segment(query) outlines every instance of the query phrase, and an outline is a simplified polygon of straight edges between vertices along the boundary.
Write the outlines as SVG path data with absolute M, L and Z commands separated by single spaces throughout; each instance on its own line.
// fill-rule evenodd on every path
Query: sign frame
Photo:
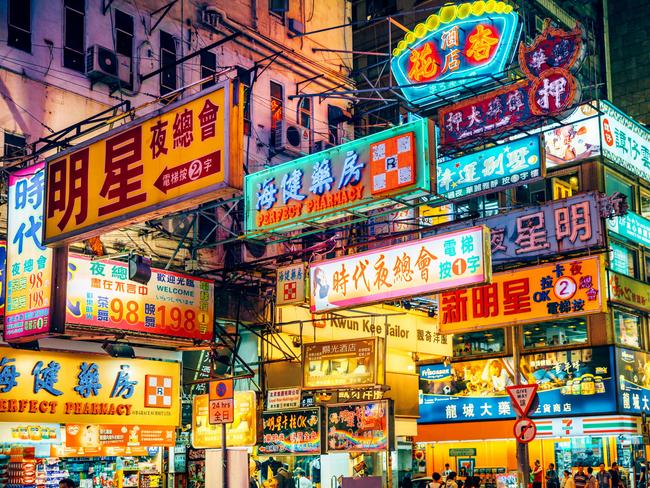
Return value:
M 365 448 L 361 450 L 364 452 L 383 452 L 386 450 L 392 450 L 395 443 L 394 414 L 394 404 L 392 399 L 384 399 L 382 400 L 360 402 L 338 403 L 326 405 L 326 414 L 325 416 L 327 424 L 324 424 L 326 437 L 326 453 L 348 452 L 355 449 L 335 449 L 330 447 L 329 437 L 330 433 L 329 423 L 330 415 L 330 409 L 334 407 L 350 407 L 354 405 L 360 406 L 379 403 L 384 405 L 386 424 L 386 437 L 387 449 L 373 449 Z
M 322 406 L 316 406 L 312 407 L 307 407 L 276 410 L 267 410 L 263 412 L 261 416 L 262 422 L 262 440 L 261 445 L 258 446 L 258 450 L 261 454 L 272 455 L 312 456 L 326 453 L 325 452 L 325 445 L 324 441 L 325 433 L 324 417 L 323 413 L 324 409 Z M 312 413 L 317 412 L 318 418 L 318 422 L 315 430 L 317 430 L 319 434 L 319 448 L 317 451 L 305 452 L 285 451 L 287 452 L 263 452 L 262 449 L 264 444 L 265 416 L 273 416 L 303 412 L 311 412 Z
M 232 152 L 236 145 L 236 141 L 231 141 L 231 133 L 234 128 L 237 133 L 243 122 L 241 108 L 233 104 L 233 99 L 239 86 L 228 81 L 224 81 L 215 85 L 127 123 L 91 138 L 45 159 L 45 191 L 43 209 L 43 244 L 52 247 L 60 247 L 73 242 L 77 242 L 97 235 L 101 232 L 108 232 L 129 223 L 137 223 L 167 214 L 181 208 L 189 208 L 227 193 L 232 190 L 238 176 L 235 171 L 229 171 L 237 166 L 232 164 Z M 198 190 L 118 215 L 72 230 L 61 232 L 52 232 L 57 236 L 48 238 L 47 228 L 49 172 L 51 164 L 86 148 L 162 116 L 176 109 L 220 90 L 223 90 L 224 104 L 223 109 L 224 113 L 223 148 L 221 160 L 223 175 L 223 181 L 202 188 Z M 234 134 L 238 139 L 241 135 Z

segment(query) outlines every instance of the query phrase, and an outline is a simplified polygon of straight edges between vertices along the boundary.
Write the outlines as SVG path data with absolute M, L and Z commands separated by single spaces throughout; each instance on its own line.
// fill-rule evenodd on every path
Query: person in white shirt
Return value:
M 313 486 L 311 480 L 308 479 L 310 478 L 305 477 L 305 473 L 301 468 L 297 468 L 293 471 L 297 478 L 296 488 L 312 488 Z

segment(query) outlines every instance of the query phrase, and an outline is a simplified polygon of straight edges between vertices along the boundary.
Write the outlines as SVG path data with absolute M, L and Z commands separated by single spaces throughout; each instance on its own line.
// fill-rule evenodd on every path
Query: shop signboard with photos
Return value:
M 211 340 L 213 336 L 214 283 L 210 280 L 154 268 L 149 284 L 139 284 L 128 280 L 128 263 L 106 260 L 94 260 L 78 255 L 70 255 L 68 265 L 66 323 L 70 324 L 115 329 L 140 333 L 204 340 Z
M 558 351 L 523 355 L 520 364 L 523 384 L 538 384 L 539 403 L 536 410 L 529 413 L 533 417 L 562 417 L 576 415 L 615 413 L 617 395 L 613 351 L 613 347 L 595 347 L 565 351 Z M 514 384 L 515 373 L 513 359 L 506 357 L 420 366 L 420 423 L 431 423 L 504 419 L 516 418 L 506 388 Z
M 495 274 L 491 284 L 482 286 L 445 292 L 440 295 L 440 332 L 454 334 L 474 330 L 483 330 L 493 327 L 546 321 L 603 312 L 607 311 L 606 278 L 602 256 L 592 256 L 556 262 L 532 267 L 522 268 Z
M 256 421 L 257 417 L 256 408 L 256 396 L 254 391 L 234 391 L 234 418 L 232 423 L 225 424 L 226 428 L 227 447 L 242 447 L 255 445 L 256 439 Z M 204 395 L 195 395 L 193 399 L 191 445 L 196 449 L 220 448 L 222 444 L 222 425 L 209 423 L 209 395 Z
M 276 324 L 280 327 L 282 332 L 302 338 L 303 343 L 310 342 L 323 342 L 378 337 L 386 340 L 386 348 L 429 355 L 452 356 L 452 342 L 450 337 L 438 333 L 438 303 L 435 299 L 427 297 L 427 305 L 421 310 L 409 309 L 381 304 L 356 308 L 352 310 L 340 310 L 330 313 L 312 313 L 307 306 L 290 306 L 276 307 Z
M 370 386 L 383 383 L 383 367 L 380 367 L 380 358 L 384 357 L 384 344 L 381 339 L 365 339 L 320 343 L 304 344 L 302 353 L 303 361 L 303 378 L 302 385 L 304 390 L 350 387 Z
M 5 241 L 0 241 L 0 317 L 4 317 L 5 309 L 5 292 L 6 274 L 7 266 L 6 268 L 7 256 L 7 247 Z
M 601 155 L 601 141 L 599 129 L 599 114 L 596 102 L 581 104 L 566 117 L 561 119 L 561 125 L 555 124 L 543 128 L 542 132 L 544 136 L 546 169 L 595 157 Z
M 415 121 L 364 137 L 321 152 L 302 157 L 246 176 L 244 187 L 245 217 L 245 230 L 248 236 L 263 234 L 272 231 L 286 231 L 302 227 L 312 222 L 327 220 L 343 215 L 349 210 L 360 210 L 384 207 L 391 198 L 414 198 L 431 192 L 431 165 L 434 161 L 435 141 L 433 122 L 426 119 L 420 119 Z
M 44 222 L 44 244 L 60 245 L 81 240 L 132 223 L 144 221 L 156 215 L 167 214 L 227 195 L 241 186 L 241 142 L 243 138 L 243 121 L 241 107 L 233 101 L 242 99 L 241 94 L 232 93 L 236 89 L 229 80 L 211 89 L 180 101 L 48 158 Z
M 0 422 L 25 422 L 42 421 L 54 423 L 177 426 L 180 420 L 180 364 L 175 362 L 114 358 L 103 355 L 81 355 L 77 353 L 65 353 L 40 351 L 37 355 L 29 351 L 0 347 Z
M 482 88 L 485 84 L 494 83 L 495 77 L 504 76 L 504 70 L 512 58 L 521 29 L 520 17 L 509 4 L 501 1 L 491 2 L 476 1 L 459 5 L 446 5 L 409 31 L 392 52 L 391 70 L 405 97 L 415 106 L 438 105 L 478 86 Z
M 622 274 L 617 273 L 608 269 L 609 295 L 610 301 L 622 304 L 628 307 L 650 313 L 650 284 L 639 281 Z
M 309 408 L 262 413 L 263 430 L 262 435 L 262 442 L 257 449 L 259 453 L 265 455 L 290 454 L 299 455 L 320 455 L 322 451 L 322 438 L 321 407 Z
M 483 226 L 476 226 L 443 234 L 329 260 L 310 264 L 311 312 L 321 312 L 341 308 L 347 308 L 414 296 L 430 294 L 443 290 L 489 282 L 491 274 L 491 265 L 489 247 L 489 230 Z
M 616 347 L 616 361 L 619 380 L 618 406 L 620 413 L 637 414 L 645 413 L 650 415 L 650 354 L 643 351 L 625 349 Z
M 521 42 L 519 49 L 519 66 L 525 75 L 524 79 L 495 90 L 443 107 L 439 111 L 440 142 L 442 146 L 459 146 L 479 142 L 489 137 L 529 127 L 548 117 L 559 115 L 571 107 L 579 97 L 580 91 L 578 82 L 572 73 L 579 65 L 584 55 L 583 29 L 578 25 L 571 31 L 565 31 L 551 26 L 551 21 L 547 18 L 543 32 L 528 46 Z
M 380 400 L 378 401 L 329 405 L 325 408 L 327 413 L 326 428 L 328 453 L 343 452 L 378 452 L 392 449 L 394 445 L 394 422 L 392 400 Z
M 536 181 L 544 177 L 544 169 L 542 149 L 539 135 L 534 135 L 518 139 L 486 149 L 456 158 L 437 160 L 437 194 L 446 198 L 455 199 L 473 197 Z
M 122 456 L 148 456 L 147 448 L 156 447 L 171 447 L 175 445 L 176 437 L 175 427 L 167 426 L 112 425 L 84 424 L 66 424 L 65 429 L 65 445 L 58 449 L 60 456 L 65 457 Z

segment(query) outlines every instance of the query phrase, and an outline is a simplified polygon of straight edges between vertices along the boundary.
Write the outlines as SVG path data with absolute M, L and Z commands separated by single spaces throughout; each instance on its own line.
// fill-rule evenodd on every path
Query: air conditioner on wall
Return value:
M 86 54 L 86 75 L 93 80 L 103 82 L 111 85 L 122 84 L 126 87 L 130 87 L 131 83 L 131 59 L 127 56 L 119 54 L 108 48 L 97 45 L 93 45 L 88 48 Z
M 297 154 L 310 154 L 310 132 L 308 128 L 302 127 L 295 124 L 290 124 L 283 120 L 279 120 L 276 124 L 272 132 L 272 143 L 273 149 L 277 152 L 287 152 Z

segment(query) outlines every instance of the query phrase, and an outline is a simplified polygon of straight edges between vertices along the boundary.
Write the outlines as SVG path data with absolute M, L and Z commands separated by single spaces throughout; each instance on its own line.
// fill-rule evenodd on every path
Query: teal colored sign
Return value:
M 642 245 L 650 249 L 650 220 L 647 219 L 633 212 L 628 212 L 625 216 L 612 218 L 608 220 L 608 229 L 613 232 L 631 241 Z
M 610 269 L 615 272 L 626 275 L 629 275 L 629 252 L 626 248 L 615 243 L 614 242 L 610 242 L 609 246 L 611 250 L 610 253 Z
M 246 176 L 244 183 L 245 217 L 245 230 L 248 235 L 258 235 L 273 231 L 288 231 L 316 222 L 335 218 L 348 212 L 382 207 L 392 198 L 411 199 L 431 192 L 430 165 L 435 153 L 434 124 L 426 119 L 420 119 L 321 152 L 310 155 Z
M 473 196 L 498 191 L 509 187 L 518 186 L 539 179 L 544 176 L 542 162 L 541 146 L 539 136 L 533 135 L 460 157 L 444 161 L 439 161 L 437 165 L 437 194 L 450 199 Z
M 461 92 L 466 92 L 479 85 L 483 89 L 486 84 L 494 83 L 496 77 L 501 76 L 511 58 L 520 33 L 519 17 L 506 2 L 489 2 L 477 1 L 460 5 L 447 5 L 418 25 L 399 42 L 393 52 L 391 70 L 405 97 L 414 105 L 441 105 L 447 103 Z
M 457 457 L 470 456 L 468 457 L 476 456 L 476 449 L 474 448 L 450 448 L 449 451 L 449 456 L 452 457 Z

